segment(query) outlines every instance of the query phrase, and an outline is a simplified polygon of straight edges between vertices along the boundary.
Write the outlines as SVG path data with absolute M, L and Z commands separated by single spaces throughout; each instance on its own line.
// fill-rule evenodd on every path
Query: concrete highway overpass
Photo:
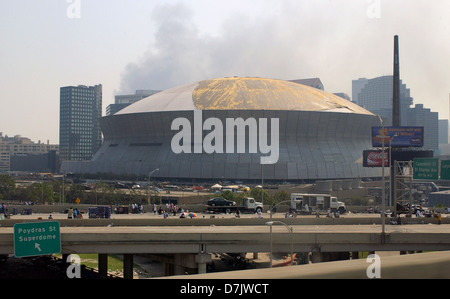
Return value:
M 127 227 L 61 227 L 61 244 L 63 253 L 101 253 L 116 254 L 133 253 L 137 254 L 146 253 L 186 253 L 245 252 L 269 252 L 271 235 L 268 226 L 260 225 L 258 226 L 169 226 Z M 292 243 L 294 251 L 301 252 L 378 251 L 437 251 L 450 250 L 450 225 L 418 225 L 386 226 L 386 233 L 383 239 L 380 225 L 306 225 L 302 226 L 294 225 L 292 234 L 283 226 L 274 225 L 272 234 L 273 250 L 280 252 L 290 252 Z M 13 227 L 2 227 L 0 231 L 0 254 L 14 254 Z
M 270 252 L 272 243 L 272 252 L 311 252 L 316 261 L 327 261 L 327 253 L 369 251 L 445 251 L 450 250 L 450 225 L 424 224 L 396 225 L 386 225 L 385 235 L 381 235 L 381 225 L 289 225 L 293 229 L 291 234 L 286 227 L 274 225 L 271 235 L 270 228 L 261 221 L 262 225 L 226 226 L 207 225 L 197 226 L 112 226 L 108 227 L 82 226 L 61 227 L 61 249 L 63 254 L 99 253 L 100 269 L 107 254 L 124 254 L 126 275 L 135 254 L 146 254 L 163 255 L 177 267 L 171 274 L 183 273 L 182 267 L 197 268 L 199 273 L 205 273 L 206 265 L 210 260 L 210 253 L 225 252 Z M 14 233 L 12 227 L 0 227 L 0 254 L 14 254 Z

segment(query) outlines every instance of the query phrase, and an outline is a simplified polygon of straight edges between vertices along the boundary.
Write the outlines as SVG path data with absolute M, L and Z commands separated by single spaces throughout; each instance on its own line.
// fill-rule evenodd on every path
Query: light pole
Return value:
M 148 203 L 150 206 L 150 180 L 151 176 L 154 172 L 159 171 L 159 168 L 157 168 L 153 170 L 149 173 L 148 182 Z
M 398 136 L 398 134 L 396 134 L 391 137 L 393 138 L 389 138 L 389 158 L 388 156 L 389 162 L 390 171 L 389 174 L 389 187 L 390 185 L 389 193 L 390 191 L 389 198 L 389 206 L 392 206 L 394 203 L 394 198 L 395 192 L 393 192 L 393 187 L 394 187 L 392 183 L 392 172 L 395 167 L 392 167 L 391 155 L 392 153 L 392 142 L 394 138 Z M 394 206 L 394 210 L 395 212 L 395 208 Z
M 263 203 L 264 196 L 263 194 L 264 190 L 263 183 L 263 165 L 265 164 L 261 164 L 261 203 Z
M 272 221 L 272 215 L 274 208 L 280 204 L 288 202 L 291 202 L 291 200 L 286 200 L 282 201 L 277 203 L 278 204 L 272 205 L 271 204 L 270 213 L 270 221 Z
M 267 224 L 265 225 L 269 225 L 271 229 L 273 225 L 273 224 L 277 223 L 282 224 L 287 228 L 290 233 L 291 237 L 291 267 L 293 264 L 293 227 L 289 227 L 288 225 L 283 222 L 279 221 L 270 221 L 265 223 Z M 272 228 L 270 231 L 270 251 L 270 257 L 272 256 Z M 270 258 L 270 267 L 272 268 L 272 258 Z
M 61 206 L 64 202 L 65 204 L 65 187 L 64 183 L 65 175 L 64 173 L 62 176 L 62 198 L 60 200 L 60 204 Z
M 270 261 L 270 267 L 272 267 L 272 225 L 270 225 L 270 257 L 269 255 Z M 270 223 L 273 223 L 272 218 L 273 211 L 276 206 L 282 203 L 286 202 L 290 202 L 290 200 L 286 200 L 284 201 L 278 202 L 277 204 L 273 205 L 271 205 L 270 212 Z

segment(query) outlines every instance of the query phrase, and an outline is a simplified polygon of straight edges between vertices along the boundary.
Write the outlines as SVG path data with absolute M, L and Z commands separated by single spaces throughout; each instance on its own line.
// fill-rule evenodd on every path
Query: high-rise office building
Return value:
M 352 81 L 352 99 L 359 105 L 375 114 L 382 116 L 385 123 L 385 125 L 392 125 L 393 91 L 393 76 L 382 76 L 371 79 L 360 78 L 360 79 Z M 410 95 L 410 90 L 406 86 L 400 82 L 400 121 L 401 125 L 406 125 L 407 113 L 408 108 L 412 105 L 413 101 L 412 97 Z
M 439 144 L 448 144 L 449 142 L 449 120 L 445 119 L 440 119 L 439 122 Z
M 392 126 L 393 96 L 393 76 L 389 75 L 371 79 L 361 78 L 352 81 L 352 98 L 356 103 L 375 114 L 380 115 L 384 121 L 384 125 Z M 410 106 L 413 104 L 413 99 L 410 95 L 410 90 L 400 80 L 400 126 L 424 126 L 424 148 L 435 150 L 439 149 L 438 132 L 438 113 L 426 108 L 421 104 L 416 104 L 414 108 Z
M 359 104 L 358 101 L 359 94 L 368 82 L 369 79 L 365 78 L 360 78 L 357 80 L 352 80 L 352 100 L 356 102 L 355 103 Z
M 138 101 L 142 99 L 157 93 L 161 91 L 159 90 L 136 90 L 135 94 L 121 95 L 116 95 L 115 98 L 115 103 L 113 104 L 108 105 L 106 109 L 106 116 L 112 115 L 121 110 L 129 105 Z
M 60 92 L 60 154 L 61 160 L 71 160 L 75 161 L 90 160 L 101 145 L 101 132 L 98 120 L 102 115 L 102 84 L 92 86 L 83 86 L 85 85 L 61 87 Z
M 424 147 L 435 150 L 439 148 L 439 127 L 438 112 L 432 112 L 431 109 L 424 108 L 423 104 L 416 104 L 415 107 L 408 109 L 408 119 L 406 125 L 409 126 L 424 126 Z

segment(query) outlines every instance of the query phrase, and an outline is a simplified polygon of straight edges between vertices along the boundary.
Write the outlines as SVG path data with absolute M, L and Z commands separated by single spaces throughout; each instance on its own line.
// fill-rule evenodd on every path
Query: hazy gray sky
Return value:
M 414 101 L 439 113 L 439 119 L 448 119 L 450 83 L 450 0 L 233 0 L 127 0 L 0 0 L 0 131 L 10 136 L 19 134 L 37 141 L 59 143 L 59 87 L 71 85 L 103 84 L 103 108 L 114 102 L 114 94 L 133 93 L 137 89 L 164 89 L 199 80 L 230 76 L 252 76 L 285 79 L 320 77 L 328 92 L 345 92 L 351 96 L 351 80 L 363 77 L 370 78 L 392 74 L 393 36 L 399 34 L 401 78 L 411 91 Z

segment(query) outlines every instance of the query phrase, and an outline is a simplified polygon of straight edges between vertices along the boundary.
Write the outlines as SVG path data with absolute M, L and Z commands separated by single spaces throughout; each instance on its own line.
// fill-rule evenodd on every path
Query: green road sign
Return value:
M 414 163 L 413 170 L 414 171 L 413 178 L 415 179 L 434 180 L 438 180 L 439 178 L 439 159 L 437 158 L 415 158 L 413 162 Z
M 450 160 L 441 160 L 441 180 L 450 180 Z
M 43 255 L 52 254 L 61 252 L 60 226 L 58 221 L 52 221 L 48 222 L 26 223 L 19 223 L 14 225 L 14 253 L 16 257 L 23 257 Z

